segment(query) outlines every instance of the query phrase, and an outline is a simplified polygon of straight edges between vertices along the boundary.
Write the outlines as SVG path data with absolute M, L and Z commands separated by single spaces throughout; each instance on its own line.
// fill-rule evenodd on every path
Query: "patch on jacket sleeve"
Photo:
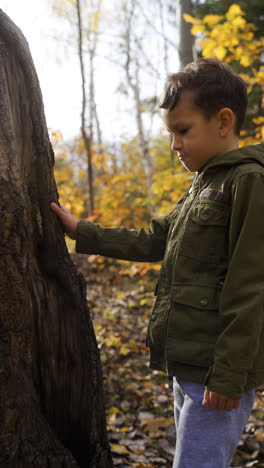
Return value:
M 203 190 L 202 191 L 199 196 L 199 199 L 205 199 L 214 200 L 218 200 L 222 198 L 223 192 L 221 191 L 216 190 L 208 188 L 207 188 Z

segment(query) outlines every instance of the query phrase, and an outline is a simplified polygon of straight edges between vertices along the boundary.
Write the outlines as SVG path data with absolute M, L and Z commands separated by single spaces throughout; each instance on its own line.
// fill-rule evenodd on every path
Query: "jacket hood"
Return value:
M 208 170 L 210 168 L 222 166 L 229 167 L 245 164 L 252 163 L 256 163 L 264 167 L 264 143 L 256 145 L 250 145 L 239 148 L 215 157 L 206 164 L 199 172 L 203 172 Z

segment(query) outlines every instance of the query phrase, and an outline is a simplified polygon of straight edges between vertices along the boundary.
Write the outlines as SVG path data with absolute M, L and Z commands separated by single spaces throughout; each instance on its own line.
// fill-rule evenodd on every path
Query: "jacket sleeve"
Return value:
M 96 254 L 119 259 L 137 261 L 150 262 L 154 262 L 162 260 L 164 254 L 169 226 L 168 216 L 166 217 L 152 220 L 149 228 L 142 228 L 139 230 L 130 229 L 123 227 L 107 228 L 88 221 L 79 221 L 77 226 L 76 253 Z
M 240 175 L 234 183 L 233 188 L 233 203 L 230 223 L 229 240 L 229 264 L 221 295 L 219 310 L 222 331 L 216 341 L 214 364 L 209 375 L 206 385 L 209 390 L 221 393 L 237 399 L 241 398 L 246 385 L 248 372 L 252 366 L 259 351 L 260 341 L 264 325 L 264 215 L 264 174 L 260 172 L 254 172 Z

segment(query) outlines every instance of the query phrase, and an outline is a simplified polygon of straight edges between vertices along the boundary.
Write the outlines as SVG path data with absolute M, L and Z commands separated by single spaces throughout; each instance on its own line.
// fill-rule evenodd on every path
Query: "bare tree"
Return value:
M 131 45 L 132 41 L 132 22 L 135 9 L 135 1 L 131 0 L 130 9 L 124 4 L 124 10 L 126 17 L 125 44 L 125 51 L 126 59 L 125 66 L 127 82 L 133 93 L 136 112 L 136 118 L 138 133 L 139 145 L 142 155 L 145 168 L 148 192 L 151 197 L 152 175 L 152 162 L 150 153 L 147 142 L 145 138 L 141 107 L 142 107 L 140 92 L 139 69 L 139 63 L 137 55 L 133 57 Z M 132 61 L 133 63 L 135 72 L 133 77 L 131 71 Z
M 112 464 L 107 435 L 103 399 L 103 385 L 98 350 L 86 300 L 86 290 L 84 278 L 77 271 L 71 260 L 64 240 L 63 229 L 57 217 L 50 209 L 50 202 L 59 200 L 53 175 L 54 155 L 48 136 L 40 87 L 27 43 L 21 32 L 0 9 L 0 71 L 1 79 L 0 102 L 0 149 L 1 153 L 0 194 L 1 229 L 0 244 L 0 331 L 1 366 L 0 393 L 0 468 L 7 468 L 69 468 L 111 468 Z
M 183 16 L 185 13 L 191 15 L 193 9 L 192 4 L 192 0 L 177 0 L 176 13 L 176 20 L 177 28 L 179 32 L 179 53 L 180 67 L 181 69 L 188 63 L 192 62 L 194 59 L 194 39 L 191 33 L 191 24 L 186 22 Z
M 163 44 L 164 54 L 163 58 L 164 62 L 164 69 L 166 73 L 167 75 L 168 73 L 168 64 L 169 60 L 168 55 L 168 41 L 166 38 L 165 32 L 164 15 L 164 6 L 162 0 L 157 0 L 159 9 L 160 20 L 161 32 L 163 40 Z
M 93 8 L 89 15 L 92 20 L 93 26 L 88 27 L 87 33 L 88 45 L 89 64 L 90 78 L 90 84 L 89 88 L 90 92 L 89 94 L 90 98 L 89 104 L 90 108 L 90 136 L 93 143 L 95 141 L 93 129 L 94 125 L 97 133 L 97 143 L 99 147 L 99 151 L 101 151 L 102 145 L 102 133 L 99 119 L 97 110 L 97 106 L 95 96 L 95 75 L 94 64 L 95 60 L 98 41 L 99 33 L 99 25 L 101 16 L 101 12 L 102 0 L 96 0 L 95 2 L 90 0 L 89 4 Z
M 83 52 L 83 37 L 82 24 L 81 9 L 80 0 L 77 0 L 76 5 L 78 21 L 78 33 L 79 37 L 78 44 L 78 48 L 80 64 L 82 81 L 82 102 L 81 125 L 81 130 L 86 152 L 88 164 L 88 181 L 89 201 L 90 215 L 92 215 L 94 210 L 94 201 L 93 178 L 92 153 L 92 117 L 90 111 L 90 129 L 89 136 L 86 130 L 86 120 L 85 118 L 87 105 L 86 88 L 86 82 L 84 65 Z M 91 99 L 92 90 L 90 87 L 90 97 Z

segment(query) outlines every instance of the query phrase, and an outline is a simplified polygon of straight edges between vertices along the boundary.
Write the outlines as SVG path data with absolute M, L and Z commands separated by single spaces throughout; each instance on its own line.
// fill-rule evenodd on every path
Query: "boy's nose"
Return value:
M 174 134 L 173 136 L 172 143 L 171 147 L 173 151 L 180 151 L 178 150 L 182 149 L 182 143 L 180 138 L 175 136 Z

